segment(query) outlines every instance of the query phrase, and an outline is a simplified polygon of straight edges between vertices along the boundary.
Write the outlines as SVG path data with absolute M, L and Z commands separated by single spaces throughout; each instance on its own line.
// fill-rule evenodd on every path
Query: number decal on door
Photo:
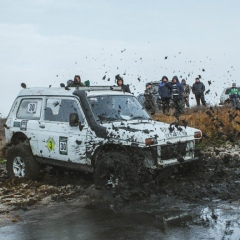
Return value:
M 59 150 L 60 154 L 67 155 L 68 153 L 68 152 L 67 137 L 60 137 L 59 140 Z
M 36 113 L 37 107 L 37 103 L 35 102 L 30 102 L 29 104 L 28 102 L 27 112 L 30 113 Z

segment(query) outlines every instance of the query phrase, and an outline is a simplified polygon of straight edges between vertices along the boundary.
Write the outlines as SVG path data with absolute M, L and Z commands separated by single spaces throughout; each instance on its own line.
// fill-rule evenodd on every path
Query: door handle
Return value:
M 41 128 L 45 128 L 45 125 L 44 124 L 40 124 L 39 127 Z

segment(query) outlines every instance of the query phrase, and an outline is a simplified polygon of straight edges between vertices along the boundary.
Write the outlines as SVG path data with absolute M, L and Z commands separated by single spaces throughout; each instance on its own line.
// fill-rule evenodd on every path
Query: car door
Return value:
M 87 130 L 88 127 L 84 117 L 83 112 L 79 103 L 78 99 L 73 97 L 46 97 L 45 105 L 41 122 L 39 126 L 41 129 L 40 133 L 38 137 L 39 141 L 38 144 L 39 156 L 43 157 L 57 160 L 62 161 L 70 161 L 72 162 L 86 164 L 86 143 L 85 145 Z M 69 117 L 70 113 L 78 113 L 82 128 L 80 130 L 79 126 L 75 127 L 71 127 L 69 124 Z

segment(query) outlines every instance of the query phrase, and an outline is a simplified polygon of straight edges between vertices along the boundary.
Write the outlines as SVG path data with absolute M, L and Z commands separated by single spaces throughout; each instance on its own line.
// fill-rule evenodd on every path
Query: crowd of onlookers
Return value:
M 170 82 L 167 76 L 163 76 L 159 84 L 158 89 L 158 94 L 161 101 L 162 106 L 162 110 L 164 114 L 169 115 L 170 109 L 170 103 L 171 101 L 175 109 L 174 116 L 178 119 L 184 112 L 185 107 L 188 108 L 190 107 L 189 101 L 189 97 L 191 90 L 195 97 L 197 105 L 199 107 L 201 102 L 203 106 L 206 106 L 206 103 L 204 95 L 205 89 L 205 85 L 201 82 L 199 77 L 195 78 L 195 83 L 191 86 L 187 84 L 185 79 L 182 79 L 180 82 L 177 76 L 174 76 Z M 154 97 L 156 93 L 155 89 L 152 87 L 152 83 L 147 83 L 145 93 L 145 107 L 151 114 L 155 113 L 156 106 Z
M 167 76 L 163 76 L 159 84 L 157 93 L 151 82 L 146 83 L 146 88 L 144 94 L 145 100 L 144 105 L 146 109 L 151 115 L 155 114 L 157 108 L 156 97 L 155 97 L 158 92 L 158 100 L 161 102 L 163 114 L 170 115 L 170 104 L 171 102 L 175 110 L 174 116 L 178 119 L 184 113 L 184 109 L 190 107 L 189 100 L 189 96 L 191 92 L 195 95 L 196 102 L 197 106 L 201 105 L 206 106 L 205 96 L 204 98 L 205 86 L 201 81 L 200 77 L 195 77 L 195 83 L 191 86 L 187 84 L 185 79 L 179 80 L 177 76 L 174 76 L 170 82 Z M 239 100 L 240 96 L 240 92 L 237 87 L 235 83 L 233 83 L 229 94 L 229 98 L 231 101 L 234 109 L 240 109 L 240 102 Z M 81 77 L 79 75 L 75 75 L 74 80 L 70 80 L 66 83 L 68 87 L 89 87 L 90 85 L 89 79 L 84 82 L 81 81 Z M 122 91 L 125 92 L 131 93 L 130 89 L 129 84 L 125 84 L 123 79 L 118 73 L 115 78 L 117 85 L 121 87 Z

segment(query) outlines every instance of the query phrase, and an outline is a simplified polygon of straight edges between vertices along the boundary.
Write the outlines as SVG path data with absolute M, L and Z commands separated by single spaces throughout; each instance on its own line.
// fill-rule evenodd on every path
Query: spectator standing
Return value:
M 195 82 L 192 87 L 192 91 L 195 96 L 196 102 L 197 102 L 197 106 L 200 106 L 200 99 L 202 104 L 202 105 L 206 106 L 206 104 L 204 96 L 205 86 L 200 80 L 201 79 L 197 77 L 195 80 Z
M 175 116 L 179 121 L 180 114 L 181 116 L 184 112 L 184 88 L 182 84 L 179 81 L 177 76 L 174 76 L 172 79 L 172 96 L 175 109 L 174 117 Z
M 162 102 L 163 113 L 167 115 L 169 115 L 170 105 L 171 96 L 172 92 L 172 84 L 168 82 L 168 78 L 165 76 L 163 76 L 158 88 L 158 90 L 159 96 Z
M 144 93 L 145 99 L 145 107 L 148 112 L 152 115 L 154 115 L 156 111 L 156 102 L 155 95 L 156 93 L 152 87 L 152 83 L 150 82 L 146 84 L 146 89 Z
M 191 87 L 187 84 L 185 79 L 181 79 L 183 80 L 181 82 L 184 88 L 184 102 L 187 108 L 188 108 L 190 107 L 189 102 L 189 96 L 191 91 Z
M 236 83 L 233 83 L 229 93 L 229 98 L 232 102 L 232 107 L 237 110 L 238 109 L 240 109 L 239 102 L 240 92 L 236 86 Z
M 117 85 L 120 86 L 121 86 L 122 91 L 125 92 L 131 93 L 128 83 L 127 85 L 125 85 L 122 77 L 118 74 L 118 75 L 115 76 L 115 78 L 117 81 Z

